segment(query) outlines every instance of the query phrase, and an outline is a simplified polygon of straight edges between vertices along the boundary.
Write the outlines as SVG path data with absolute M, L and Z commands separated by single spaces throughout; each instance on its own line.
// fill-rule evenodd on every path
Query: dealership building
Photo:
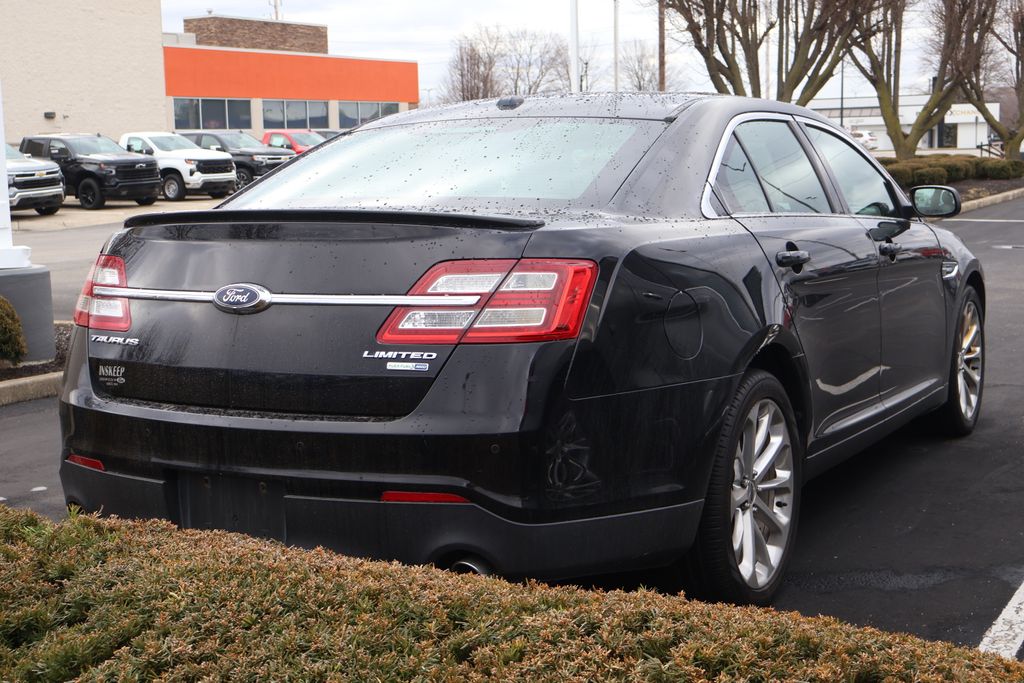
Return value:
M 947 153 L 980 154 L 979 145 L 988 144 L 990 129 L 980 112 L 970 104 L 954 104 L 936 127 L 928 131 L 919 143 L 918 154 L 937 153 Z M 878 146 L 875 152 L 881 154 L 893 151 L 893 145 L 887 133 L 877 97 L 846 97 L 844 98 L 820 98 L 810 101 L 808 107 L 842 125 L 849 130 L 870 132 L 876 137 Z M 925 94 L 905 94 L 900 96 L 899 116 L 902 128 L 908 131 L 930 97 Z M 985 103 L 996 118 L 1001 114 L 999 102 Z
M 186 19 L 183 33 L 163 33 L 159 0 L 136 0 L 114 3 L 103 0 L 62 0 L 26 3 L 1 0 L 0 58 L 7 142 L 17 143 L 24 135 L 56 132 L 101 133 L 115 139 L 131 130 L 240 129 L 259 135 L 269 128 L 311 128 L 348 129 L 366 121 L 418 106 L 418 67 L 415 62 L 344 57 L 328 54 L 327 26 L 211 15 Z

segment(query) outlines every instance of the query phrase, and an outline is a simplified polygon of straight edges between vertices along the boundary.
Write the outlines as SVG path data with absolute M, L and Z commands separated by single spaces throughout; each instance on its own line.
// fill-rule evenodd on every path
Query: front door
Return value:
M 879 380 L 881 349 L 877 280 L 879 268 L 878 252 L 868 232 L 857 219 L 837 214 L 820 176 L 821 171 L 797 137 L 792 120 L 751 120 L 737 125 L 713 187 L 724 207 L 758 239 L 782 286 L 806 356 L 814 408 L 812 431 L 819 440 L 815 450 L 826 447 L 861 429 L 864 421 L 880 411 Z

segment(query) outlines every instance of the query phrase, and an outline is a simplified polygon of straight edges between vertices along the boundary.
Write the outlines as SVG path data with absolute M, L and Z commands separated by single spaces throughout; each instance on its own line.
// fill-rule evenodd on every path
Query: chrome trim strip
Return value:
M 726 128 L 721 138 L 709 173 L 705 183 L 704 190 L 701 197 L 701 208 L 704 218 L 720 218 L 711 206 L 710 200 L 713 184 L 724 156 L 725 149 L 734 130 L 739 124 L 753 120 L 774 120 L 791 121 L 795 119 L 793 115 L 776 112 L 746 112 L 732 118 Z
M 346 295 L 288 294 L 272 294 L 270 298 L 270 304 L 299 305 L 401 306 L 436 307 L 463 306 L 472 306 L 477 304 L 481 297 L 477 295 Z M 94 286 L 93 293 L 99 296 L 146 300 L 193 302 L 203 302 L 212 303 L 215 292 L 209 291 L 188 291 Z

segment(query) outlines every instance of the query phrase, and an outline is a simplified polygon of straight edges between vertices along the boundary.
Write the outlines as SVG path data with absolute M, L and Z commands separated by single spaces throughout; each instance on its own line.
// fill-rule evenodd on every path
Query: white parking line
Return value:
M 1015 659 L 1024 641 L 1024 583 L 1022 583 L 994 623 L 985 634 L 979 646 L 980 651 L 994 653 L 1010 659 Z
M 44 486 L 38 486 L 31 489 L 30 488 L 30 492 L 39 492 L 46 491 L 48 487 Z
M 943 221 L 962 222 L 972 222 L 995 223 L 1020 223 L 1024 222 L 1024 219 L 1000 219 L 990 218 L 992 219 L 984 218 L 963 218 L 955 217 L 953 218 L 949 218 L 943 219 Z

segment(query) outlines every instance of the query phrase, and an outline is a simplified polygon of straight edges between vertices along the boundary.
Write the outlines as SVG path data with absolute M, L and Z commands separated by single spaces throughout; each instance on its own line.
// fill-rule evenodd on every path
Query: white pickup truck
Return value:
M 236 171 L 231 155 L 227 153 L 203 149 L 183 136 L 169 132 L 134 132 L 121 135 L 120 144 L 125 149 L 154 156 L 158 163 L 162 179 L 162 192 L 166 199 L 174 201 L 182 200 L 188 194 L 207 194 L 214 198 L 223 198 L 234 190 L 236 185 Z

